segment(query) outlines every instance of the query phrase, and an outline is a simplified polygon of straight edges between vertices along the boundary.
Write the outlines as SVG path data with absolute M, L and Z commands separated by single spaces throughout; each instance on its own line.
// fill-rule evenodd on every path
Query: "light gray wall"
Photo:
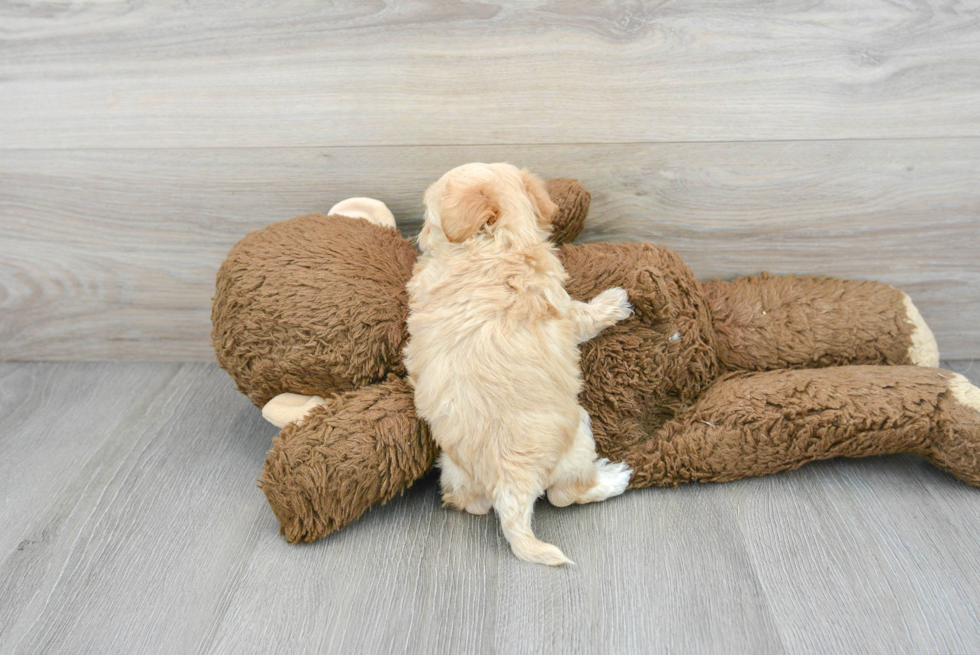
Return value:
M 549 176 L 577 177 L 595 194 L 586 240 L 650 239 L 677 249 L 703 279 L 768 270 L 880 279 L 906 288 L 936 332 L 944 358 L 980 356 L 980 14 L 970 4 L 869 2 L 855 7 L 744 2 L 651 5 L 602 3 L 368 3 L 270 2 L 201 6 L 147 2 L 23 9 L 19 4 L 0 7 L 0 359 L 209 359 L 209 305 L 215 272 L 228 248 L 248 231 L 299 214 L 325 210 L 345 196 L 370 195 L 388 202 L 408 235 L 417 231 L 421 193 L 443 170 L 470 160 L 508 160 Z

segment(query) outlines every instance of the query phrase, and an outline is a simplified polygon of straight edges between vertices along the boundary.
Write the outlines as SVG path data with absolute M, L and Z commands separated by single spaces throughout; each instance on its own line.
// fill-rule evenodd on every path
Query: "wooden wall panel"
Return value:
M 97 359 L 210 360 L 209 305 L 215 272 L 229 247 L 250 230 L 303 213 L 326 211 L 334 202 L 351 195 L 376 196 L 389 204 L 408 236 L 417 232 L 421 195 L 426 185 L 452 166 L 468 161 L 513 161 L 547 176 L 577 177 L 594 192 L 593 211 L 583 240 L 651 240 L 675 248 L 703 279 L 761 271 L 815 273 L 883 280 L 906 288 L 935 330 L 945 358 L 980 357 L 980 139 L 927 139 L 919 140 L 577 145 L 254 149 L 0 150 L 0 359 Z
M 801 3 L 796 0 L 662 3 L 618 2 L 291 2 L 218 3 L 114 2 L 31 5 L 7 3 L 0 7 L 0 118 L 0 148 L 269 147 L 304 146 L 600 143 L 980 136 L 980 15 L 975 3 L 866 1 Z

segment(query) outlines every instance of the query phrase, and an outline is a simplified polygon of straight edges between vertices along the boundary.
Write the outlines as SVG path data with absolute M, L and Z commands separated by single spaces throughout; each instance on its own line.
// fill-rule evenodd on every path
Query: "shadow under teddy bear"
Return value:
M 919 454 L 971 485 L 980 486 L 980 391 L 960 375 L 937 369 L 938 353 L 933 336 L 906 294 L 886 284 L 821 277 L 759 275 L 701 283 L 673 251 L 647 243 L 570 243 L 582 229 L 591 197 L 575 180 L 551 180 L 547 189 L 559 208 L 552 235 L 569 276 L 567 290 L 573 298 L 586 301 L 604 289 L 618 285 L 627 291 L 636 314 L 582 345 L 583 405 L 590 413 L 598 454 L 634 468 L 630 487 L 671 486 L 692 481 L 720 482 L 792 469 L 813 460 L 907 452 Z M 212 313 L 213 339 L 219 364 L 232 375 L 241 391 L 283 428 L 267 457 L 261 485 L 288 541 L 312 541 L 350 523 L 372 506 L 402 492 L 432 467 L 438 450 L 423 422 L 416 417 L 400 354 L 406 341 L 407 285 L 417 253 L 381 202 L 355 199 L 336 212 L 303 216 L 254 231 L 233 247 L 219 272 Z

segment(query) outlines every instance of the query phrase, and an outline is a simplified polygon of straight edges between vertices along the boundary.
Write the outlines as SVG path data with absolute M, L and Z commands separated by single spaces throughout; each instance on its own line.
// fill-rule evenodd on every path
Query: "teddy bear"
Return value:
M 614 285 L 626 289 L 635 314 L 581 346 L 582 406 L 590 413 L 598 455 L 633 468 L 630 488 L 728 481 L 789 470 L 815 460 L 908 452 L 918 454 L 970 485 L 980 486 L 980 390 L 960 375 L 940 369 L 936 340 L 908 296 L 887 284 L 816 276 L 749 275 L 731 280 L 699 281 L 676 253 L 651 243 L 571 243 L 583 228 L 590 202 L 589 193 L 575 180 L 557 179 L 546 184 L 557 207 L 551 235 L 568 275 L 567 291 L 583 302 Z M 390 211 L 378 200 L 354 197 L 327 212 L 298 217 L 250 233 L 234 246 L 219 271 L 212 311 L 212 337 L 218 363 L 268 419 L 282 428 L 267 456 L 260 484 L 288 542 L 313 541 L 351 523 L 372 507 L 402 493 L 433 466 L 438 452 L 426 425 L 417 417 L 402 358 L 408 308 L 405 288 L 418 254 L 411 241 L 400 235 Z

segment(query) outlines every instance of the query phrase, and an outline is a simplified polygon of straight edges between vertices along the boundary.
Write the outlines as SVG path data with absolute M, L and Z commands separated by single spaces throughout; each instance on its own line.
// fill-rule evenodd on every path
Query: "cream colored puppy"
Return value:
M 449 171 L 425 193 L 425 224 L 417 240 L 422 253 L 408 285 L 410 308 L 405 364 L 414 387 L 417 412 L 427 421 L 442 452 L 439 461 L 444 504 L 479 515 L 494 508 L 515 554 L 522 559 L 556 566 L 570 562 L 558 548 L 535 539 L 530 521 L 535 501 L 544 491 L 555 506 L 599 501 L 624 492 L 632 471 L 624 465 L 597 459 L 588 413 L 576 401 L 581 388 L 578 345 L 632 313 L 624 289 L 610 288 L 588 303 L 573 301 L 564 289 L 565 272 L 549 241 L 550 221 L 556 209 L 538 178 L 510 164 L 468 164 Z

